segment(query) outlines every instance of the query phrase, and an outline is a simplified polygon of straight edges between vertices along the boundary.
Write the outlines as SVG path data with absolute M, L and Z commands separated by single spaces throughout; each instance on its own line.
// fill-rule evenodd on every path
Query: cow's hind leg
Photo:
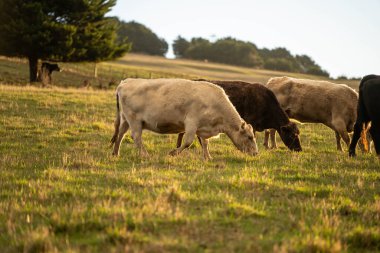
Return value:
M 118 156 L 119 154 L 120 145 L 125 134 L 128 131 L 129 127 L 128 122 L 123 118 L 122 118 L 118 129 L 116 130 L 115 128 L 115 134 L 111 141 L 111 143 L 114 142 L 114 146 L 113 155 L 114 155 Z M 117 137 L 115 136 L 116 134 L 117 136 Z M 115 127 L 116 129 L 116 124 Z
M 380 122 L 372 122 L 372 124 L 370 130 L 369 130 L 373 140 L 376 152 L 377 155 L 380 160 Z
M 139 152 L 140 156 L 148 156 L 148 154 L 143 145 L 142 140 L 142 123 L 139 121 L 134 121 L 130 126 L 131 130 L 131 134 L 134 141 L 134 143 Z
M 111 142 L 111 148 L 112 146 L 113 145 L 114 145 L 118 137 L 120 125 L 121 118 L 120 113 L 118 113 L 115 120 L 114 125 L 114 134 L 112 138 L 111 139 L 110 144 Z

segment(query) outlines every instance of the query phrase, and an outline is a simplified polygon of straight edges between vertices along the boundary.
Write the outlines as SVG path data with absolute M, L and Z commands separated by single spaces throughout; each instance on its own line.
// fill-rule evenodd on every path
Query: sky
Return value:
M 380 74 L 380 0 L 320 0 L 316 1 L 306 0 L 195 0 L 188 1 L 173 0 L 118 0 L 109 15 L 116 16 L 125 21 L 134 21 L 144 24 L 160 37 L 165 39 L 170 46 L 167 57 L 174 58 L 171 47 L 173 40 L 179 35 L 189 40 L 194 37 L 202 37 L 212 41 L 229 36 L 242 40 L 253 42 L 260 48 L 268 48 L 285 47 L 293 54 L 305 54 L 309 56 L 333 77 L 344 75 L 350 77 L 361 77 L 368 74 Z

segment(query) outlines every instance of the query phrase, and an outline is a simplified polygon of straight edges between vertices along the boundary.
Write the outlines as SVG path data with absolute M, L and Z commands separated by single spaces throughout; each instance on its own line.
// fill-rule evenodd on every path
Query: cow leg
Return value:
M 342 130 L 344 131 L 340 132 L 340 134 L 344 142 L 346 143 L 347 147 L 349 147 L 350 143 L 350 138 L 347 131 L 346 130 Z M 342 147 L 341 150 L 342 151 L 343 151 Z
M 372 124 L 370 130 L 369 130 L 373 140 L 375 148 L 376 153 L 379 159 L 380 159 L 380 122 L 372 122 Z
M 196 127 L 195 127 L 191 125 L 187 125 L 185 128 L 185 132 L 183 136 L 183 142 L 180 147 L 177 148 L 171 151 L 170 152 L 169 154 L 173 156 L 180 154 L 183 150 L 187 148 L 193 143 L 196 133 Z
M 341 144 L 341 137 L 339 133 L 340 132 L 335 131 L 336 143 L 338 152 L 339 151 L 343 151 Z
M 349 147 L 349 156 L 356 156 L 355 152 L 356 148 L 356 146 L 361 135 L 361 133 L 363 129 L 363 123 L 359 122 L 356 122 L 354 126 L 354 133 L 352 137 L 351 143 Z
M 271 149 L 277 149 L 276 134 L 276 130 L 274 129 L 270 129 L 271 146 Z
M 118 128 L 117 128 L 115 123 L 115 132 L 114 136 L 111 141 L 112 142 L 114 142 L 114 146 L 113 155 L 117 156 L 119 155 L 119 151 L 120 145 L 125 134 L 128 131 L 129 127 L 128 123 L 123 117 Z M 116 136 L 117 134 L 117 138 Z
M 197 137 L 198 141 L 201 146 L 202 146 L 202 138 L 198 136 Z
M 184 133 L 179 133 L 177 139 L 176 149 L 177 147 L 178 149 L 181 145 Z M 202 142 L 201 137 L 197 136 L 198 140 L 200 145 L 202 146 Z
M 343 151 L 340 141 L 340 139 L 341 137 L 346 144 L 348 147 L 350 144 L 350 138 L 347 131 L 347 127 L 345 122 L 341 119 L 337 117 L 332 122 L 332 129 L 335 131 L 337 143 L 337 150 L 342 151 Z
M 142 125 L 140 121 L 135 121 L 137 122 L 133 122 L 130 126 L 131 130 L 131 134 L 134 141 L 134 143 L 139 152 L 139 155 L 142 156 L 148 156 L 148 154 L 144 147 L 142 143 Z
M 184 134 L 185 133 L 179 133 L 177 139 L 176 149 L 177 147 L 178 149 L 181 145 Z
M 270 130 L 268 129 L 265 130 L 264 142 L 263 144 L 266 149 L 269 149 L 269 140 Z
M 199 139 L 202 146 L 202 148 L 204 160 L 211 160 L 212 158 L 210 154 L 209 155 L 208 143 L 209 145 L 209 140 L 207 139 L 202 138 L 198 137 L 198 139 Z

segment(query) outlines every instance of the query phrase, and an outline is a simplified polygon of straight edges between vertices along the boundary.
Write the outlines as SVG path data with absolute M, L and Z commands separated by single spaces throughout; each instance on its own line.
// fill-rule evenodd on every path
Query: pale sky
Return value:
M 189 40 L 194 37 L 203 37 L 213 41 L 217 39 L 229 36 L 242 40 L 253 42 L 260 48 L 286 47 L 292 54 L 305 54 L 311 57 L 334 77 L 341 75 L 361 77 L 367 74 L 380 74 L 380 0 L 320 0 L 316 1 L 306 0 L 194 0 L 189 1 L 173 0 L 119 0 L 110 14 L 128 22 L 133 20 L 147 26 L 160 37 L 164 38 L 170 46 L 175 38 L 179 35 Z M 167 57 L 174 57 L 170 47 Z

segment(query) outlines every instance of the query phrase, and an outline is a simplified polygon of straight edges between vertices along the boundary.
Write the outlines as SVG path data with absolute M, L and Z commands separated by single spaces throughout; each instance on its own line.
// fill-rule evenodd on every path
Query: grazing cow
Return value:
M 272 91 L 267 88 L 263 85 L 258 83 L 250 83 L 239 81 L 228 81 L 206 80 L 201 79 L 197 81 L 207 81 L 219 86 L 224 89 L 230 100 L 242 118 L 248 123 L 252 125 L 255 131 L 262 131 L 266 129 L 272 128 L 277 130 L 286 146 L 293 151 L 302 151 L 299 138 L 299 130 L 295 123 L 289 121 L 288 117 L 280 105 Z M 183 133 L 178 136 L 177 147 L 180 146 Z
M 43 84 L 44 86 L 46 85 L 50 85 L 52 82 L 52 78 L 51 76 L 53 71 L 55 71 L 60 72 L 61 70 L 58 65 L 59 64 L 54 64 L 46 62 L 43 62 L 40 69 L 37 74 L 37 80 Z
M 342 147 L 340 141 L 342 138 L 348 147 L 350 140 L 348 133 L 352 131 L 356 118 L 356 106 L 358 99 L 358 95 L 356 91 L 344 84 L 337 84 L 325 81 L 308 80 L 304 79 L 298 79 L 287 77 L 276 77 L 269 80 L 266 86 L 273 91 L 282 107 L 288 115 L 288 116 L 301 122 L 316 123 L 321 123 L 329 127 L 335 131 L 337 147 L 338 150 L 342 151 Z M 272 146 L 276 146 L 275 141 L 275 130 L 270 131 L 272 142 Z M 269 133 L 267 130 L 265 138 L 267 143 Z
M 365 139 L 367 127 L 371 122 L 371 125 L 369 131 L 373 140 L 376 152 L 380 160 L 380 76 L 376 75 L 368 75 L 363 78 L 360 83 L 359 90 L 359 99 L 357 107 L 357 119 L 354 126 L 354 133 L 349 149 L 349 156 L 355 156 L 355 150 L 356 146 L 362 132 L 363 139 Z M 368 146 L 368 142 L 365 140 L 362 141 Z
M 225 133 L 232 141 L 235 146 L 240 150 L 251 155 L 255 155 L 258 151 L 252 127 L 243 120 L 231 103 L 223 90 L 217 86 L 207 82 L 198 82 L 181 79 L 126 79 L 119 84 L 116 91 L 118 110 L 115 122 L 115 131 L 111 141 L 114 146 L 113 154 L 118 156 L 120 144 L 124 135 L 130 127 L 133 140 L 141 155 L 147 154 L 143 146 L 141 138 L 143 129 L 163 134 L 172 134 L 185 132 L 183 144 L 169 153 L 172 155 L 177 155 L 190 146 L 196 134 L 201 138 L 203 150 L 203 155 L 206 160 L 210 158 L 208 152 L 208 139 L 221 133 Z

